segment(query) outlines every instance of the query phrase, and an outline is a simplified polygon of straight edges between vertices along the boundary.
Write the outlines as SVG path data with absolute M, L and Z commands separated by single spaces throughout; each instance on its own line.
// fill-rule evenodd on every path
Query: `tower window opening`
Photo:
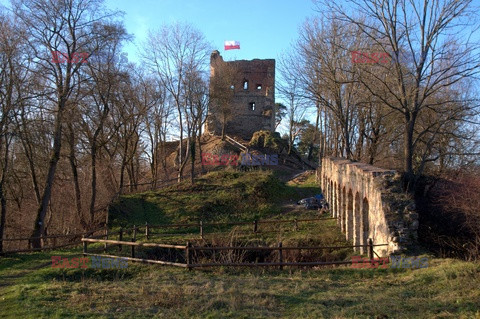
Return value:
M 256 103 L 252 102 L 250 104 L 250 108 L 253 112 L 255 109 L 255 104 Z
M 244 80 L 243 87 L 244 90 L 248 90 L 248 81 L 246 80 Z
M 256 88 L 258 89 L 256 90 L 261 90 L 262 89 L 262 85 L 261 84 L 257 84 Z

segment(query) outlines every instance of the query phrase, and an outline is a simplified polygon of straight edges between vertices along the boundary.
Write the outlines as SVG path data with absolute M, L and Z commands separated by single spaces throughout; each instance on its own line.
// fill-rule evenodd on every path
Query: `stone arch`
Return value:
M 329 202 L 332 213 L 332 217 L 334 218 L 337 218 L 337 205 L 338 199 L 337 184 L 338 183 L 334 182 L 333 187 L 333 199 L 331 203 L 330 204 Z
M 326 183 L 326 187 L 324 195 L 326 200 L 328 201 L 329 199 L 329 189 L 330 181 L 327 177 Z
M 362 214 L 360 227 L 361 233 L 361 245 L 366 245 L 369 237 L 369 203 L 367 198 L 366 197 L 363 199 L 362 208 Z M 366 248 L 362 247 L 361 252 L 362 253 L 367 253 Z
M 360 228 L 361 220 L 361 198 L 359 192 L 356 192 L 354 199 L 353 214 L 353 245 L 360 245 L 361 243 L 361 236 L 362 236 Z M 360 251 L 360 247 L 355 247 L 354 250 L 356 251 Z
M 351 189 L 349 189 L 348 194 L 347 201 L 347 205 L 346 224 L 347 224 L 346 229 L 346 236 L 347 240 L 353 241 L 354 236 L 353 231 L 353 213 L 354 215 L 353 208 L 353 194 Z
M 329 180 L 327 177 L 325 186 L 324 195 L 325 199 L 328 200 L 329 192 Z
M 333 181 L 330 180 L 330 182 L 329 193 L 330 197 L 327 201 L 330 209 L 332 208 L 332 204 L 334 200 L 334 192 Z
M 407 244 L 416 243 L 418 222 L 414 204 L 406 195 L 392 187 L 386 191 L 384 183 L 379 183 L 378 180 L 385 180 L 389 184 L 401 185 L 401 179 L 399 174 L 392 170 L 388 170 L 357 162 L 352 162 L 343 158 L 323 157 L 321 166 L 322 174 L 320 179 L 325 192 L 325 196 L 329 201 L 333 215 L 337 220 L 338 226 L 345 235 L 347 239 L 360 248 L 360 252 L 365 253 L 365 247 L 368 242 L 368 238 L 372 238 L 375 244 L 387 244 L 379 248 L 375 251 L 381 256 L 400 252 Z
M 341 211 L 341 201 L 342 197 L 341 190 L 341 186 L 339 183 L 337 186 L 337 195 L 338 195 L 336 207 L 337 214 L 336 219 L 337 217 L 337 224 L 340 225 Z

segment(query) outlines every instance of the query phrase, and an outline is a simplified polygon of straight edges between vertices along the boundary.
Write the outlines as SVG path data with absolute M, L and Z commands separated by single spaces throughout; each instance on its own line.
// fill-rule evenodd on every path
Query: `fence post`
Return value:
M 368 249 L 368 257 L 371 261 L 373 258 L 373 242 L 371 238 L 368 239 L 368 245 L 367 243 Z
M 108 227 L 106 224 L 104 228 L 106 230 L 104 230 L 105 232 L 105 240 L 108 240 Z M 107 251 L 107 243 L 104 243 L 104 253 L 108 252 Z
M 132 243 L 133 242 L 137 241 L 136 240 L 136 228 L 134 224 L 133 229 Z M 134 258 L 135 258 L 135 246 L 132 245 L 131 248 L 131 257 Z
M 119 241 L 122 241 L 123 239 L 123 230 L 124 229 L 120 228 L 119 233 Z M 122 251 L 122 244 L 119 244 L 119 251 Z
M 298 231 L 298 220 L 296 219 L 294 219 L 294 230 L 297 231 Z
M 200 225 L 199 223 L 200 229 L 200 235 L 203 240 L 204 237 L 204 232 L 203 225 L 203 221 L 200 221 Z
M 257 233 L 258 229 L 258 220 L 254 220 L 254 230 L 253 228 L 254 233 Z
M 83 255 L 85 258 L 87 251 L 87 243 L 86 241 L 82 241 L 83 245 Z M 86 238 L 84 237 L 86 236 L 82 235 L 82 239 Z
M 185 249 L 185 256 L 187 268 L 189 270 L 191 270 L 191 266 L 190 268 L 191 262 L 191 252 L 190 247 L 191 249 L 191 243 L 187 241 Z
M 145 234 L 147 241 L 149 238 L 149 229 L 148 222 L 145 222 Z
M 282 242 L 279 242 L 278 245 L 279 249 L 280 247 L 279 252 L 279 263 L 283 263 L 283 257 L 282 246 Z M 282 265 L 281 265 L 279 267 L 282 271 L 283 267 Z

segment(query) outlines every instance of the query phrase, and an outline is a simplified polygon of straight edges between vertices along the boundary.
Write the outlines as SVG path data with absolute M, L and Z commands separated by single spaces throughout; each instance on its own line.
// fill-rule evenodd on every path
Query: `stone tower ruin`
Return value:
M 274 92 L 275 84 L 275 59 L 267 59 L 241 60 L 225 62 L 219 52 L 215 50 L 211 53 L 210 68 L 210 103 L 206 126 L 206 131 L 221 136 L 223 122 L 225 122 L 225 133 L 231 135 L 238 136 L 244 139 L 250 139 L 254 132 L 261 130 L 275 131 L 275 112 L 274 108 L 275 102 Z M 225 78 L 230 79 L 230 83 L 225 83 L 221 85 L 211 85 Z M 224 73 L 231 72 L 234 70 L 233 74 L 226 78 Z M 220 94 L 228 98 L 216 99 Z

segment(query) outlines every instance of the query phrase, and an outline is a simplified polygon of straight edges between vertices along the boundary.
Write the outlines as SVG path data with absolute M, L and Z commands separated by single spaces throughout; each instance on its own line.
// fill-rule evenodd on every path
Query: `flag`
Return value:
M 239 49 L 240 49 L 240 42 L 238 41 L 225 41 L 224 44 L 224 50 Z

